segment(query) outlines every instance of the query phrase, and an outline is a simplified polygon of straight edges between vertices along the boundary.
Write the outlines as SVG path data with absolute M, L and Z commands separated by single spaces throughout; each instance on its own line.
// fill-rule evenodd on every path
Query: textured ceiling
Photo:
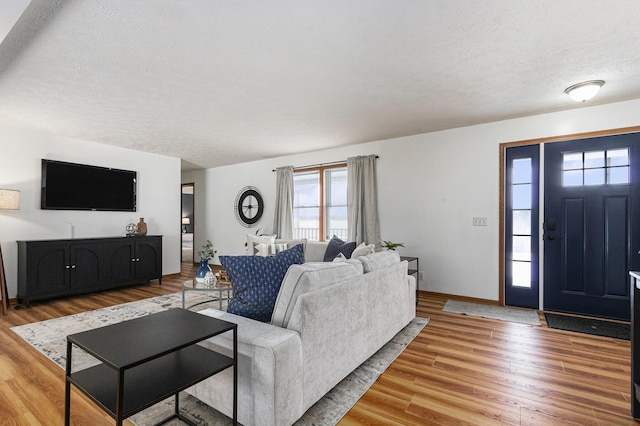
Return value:
M 590 105 L 640 98 L 640 3 L 636 0 L 540 0 L 536 1 L 460 0 L 305 0 L 190 1 L 148 0 L 32 0 L 0 45 L 0 123 L 32 127 L 48 133 L 182 158 L 184 170 L 224 165 L 580 107 L 562 92 L 569 85 L 588 79 L 604 79 L 606 84 Z

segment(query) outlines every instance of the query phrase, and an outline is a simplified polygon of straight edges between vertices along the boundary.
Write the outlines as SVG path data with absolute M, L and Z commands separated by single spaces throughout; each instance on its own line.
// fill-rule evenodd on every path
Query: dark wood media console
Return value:
M 17 296 L 21 303 L 28 307 L 32 301 L 110 289 L 149 281 L 155 279 L 162 280 L 162 236 L 144 236 L 51 240 L 18 241 L 18 291 Z

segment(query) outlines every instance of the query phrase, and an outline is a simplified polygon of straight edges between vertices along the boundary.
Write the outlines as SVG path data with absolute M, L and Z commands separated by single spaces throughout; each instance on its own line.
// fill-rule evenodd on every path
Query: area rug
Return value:
M 549 328 L 559 329 L 576 332 L 613 338 L 626 340 L 630 340 L 630 324 L 596 319 L 548 313 L 544 313 Z
M 461 314 L 499 320 L 537 326 L 541 326 L 537 311 L 533 310 L 520 309 L 497 306 L 465 302 L 452 300 L 448 300 L 442 310 L 446 312 Z
M 182 305 L 181 292 L 138 301 L 12 328 L 12 330 L 62 368 L 66 367 L 66 336 L 75 333 L 139 317 Z M 342 381 L 313 406 L 305 414 L 296 424 L 301 426 L 310 425 L 335 425 L 348 411 L 428 323 L 429 318 L 415 318 L 389 342 Z M 180 398 L 181 413 L 199 425 L 227 425 L 232 423 L 230 419 L 191 396 L 183 393 Z M 173 412 L 173 398 L 170 398 L 133 416 L 130 420 L 138 426 L 145 426 L 155 424 Z M 98 363 L 94 358 L 79 350 L 73 350 L 72 371 L 82 370 Z M 205 293 L 187 292 L 187 305 L 207 300 Z M 211 307 L 218 308 L 218 301 L 197 306 L 194 310 Z M 180 420 L 173 420 L 167 425 L 181 425 Z
M 140 317 L 172 308 L 182 307 L 182 292 L 170 294 L 127 303 L 67 316 L 11 328 L 18 335 L 62 368 L 66 368 L 66 336 L 88 330 Z M 80 370 L 97 364 L 97 360 L 80 350 L 73 350 L 72 371 Z M 206 301 L 210 299 L 205 293 L 193 292 L 186 292 L 185 297 L 186 306 Z M 199 305 L 192 310 L 198 310 L 210 307 L 218 308 L 218 301 Z M 224 309 L 227 303 L 223 302 Z

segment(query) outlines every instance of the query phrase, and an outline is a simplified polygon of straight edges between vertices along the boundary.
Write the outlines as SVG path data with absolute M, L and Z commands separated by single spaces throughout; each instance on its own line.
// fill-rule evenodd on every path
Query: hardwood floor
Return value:
M 429 324 L 341 421 L 341 425 L 383 424 L 424 425 L 485 425 L 500 424 L 523 425 L 636 425 L 630 414 L 630 343 L 626 341 L 548 329 L 541 314 L 542 328 L 441 312 L 447 297 L 422 292 L 419 299 L 418 315 L 431 318 Z M 182 280 L 195 274 L 195 266 L 184 264 L 182 274 L 165 277 L 161 286 L 156 282 L 119 290 L 33 304 L 31 309 L 13 310 L 0 320 L 0 425 L 62 425 L 64 410 L 64 371 L 13 333 L 10 327 L 179 291 Z M 114 421 L 78 393 L 73 392 L 72 425 L 113 425 Z

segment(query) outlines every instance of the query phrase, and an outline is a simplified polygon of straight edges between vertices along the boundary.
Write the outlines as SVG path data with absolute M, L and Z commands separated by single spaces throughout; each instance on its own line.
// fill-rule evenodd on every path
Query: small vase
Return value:
M 147 225 L 144 221 L 144 218 L 140 218 L 140 222 L 137 225 L 137 230 L 138 234 L 143 235 L 143 236 L 147 234 Z
M 205 287 L 210 289 L 215 288 L 217 283 L 217 279 L 213 272 L 212 271 L 208 271 L 205 275 L 204 280 Z
M 211 269 L 208 262 L 208 259 L 201 259 L 199 268 L 198 269 L 196 273 L 196 281 L 202 283 L 204 282 L 204 279 L 207 272 L 211 272 Z

